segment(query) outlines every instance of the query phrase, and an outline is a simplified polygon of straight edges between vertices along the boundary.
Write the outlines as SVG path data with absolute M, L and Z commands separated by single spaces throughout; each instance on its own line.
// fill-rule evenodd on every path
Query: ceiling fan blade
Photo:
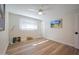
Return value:
M 37 12 L 38 12 L 38 10 L 32 9 L 27 9 L 28 11 Z

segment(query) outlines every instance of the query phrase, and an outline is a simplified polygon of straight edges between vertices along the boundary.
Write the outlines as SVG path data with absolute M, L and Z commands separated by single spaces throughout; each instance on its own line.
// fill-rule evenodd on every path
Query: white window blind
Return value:
M 20 29 L 23 30 L 37 30 L 38 28 L 37 20 L 27 19 L 20 19 Z

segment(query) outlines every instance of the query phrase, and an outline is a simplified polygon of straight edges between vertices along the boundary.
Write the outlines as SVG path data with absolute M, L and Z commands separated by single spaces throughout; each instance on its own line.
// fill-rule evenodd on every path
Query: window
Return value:
M 21 29 L 24 30 L 37 30 L 37 25 L 30 23 L 25 23 L 21 25 Z
M 20 29 L 23 30 L 37 30 L 38 28 L 38 26 L 37 21 L 33 20 L 21 19 L 20 22 Z

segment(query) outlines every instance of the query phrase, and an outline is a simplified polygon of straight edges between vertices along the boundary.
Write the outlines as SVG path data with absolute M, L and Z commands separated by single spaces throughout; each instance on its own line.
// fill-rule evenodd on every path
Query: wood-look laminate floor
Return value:
M 74 55 L 79 54 L 79 50 L 76 49 L 70 46 L 65 45 L 57 42 L 45 39 L 34 39 L 36 40 L 31 40 L 28 42 L 24 42 L 16 43 L 8 47 L 6 54 L 11 55 Z

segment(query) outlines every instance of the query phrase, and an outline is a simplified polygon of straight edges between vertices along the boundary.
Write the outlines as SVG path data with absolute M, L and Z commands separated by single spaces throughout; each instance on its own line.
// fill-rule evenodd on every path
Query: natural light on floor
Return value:
M 49 40 L 44 40 L 46 41 L 43 41 L 32 45 L 35 46 L 41 44 L 42 44 L 48 41 Z

